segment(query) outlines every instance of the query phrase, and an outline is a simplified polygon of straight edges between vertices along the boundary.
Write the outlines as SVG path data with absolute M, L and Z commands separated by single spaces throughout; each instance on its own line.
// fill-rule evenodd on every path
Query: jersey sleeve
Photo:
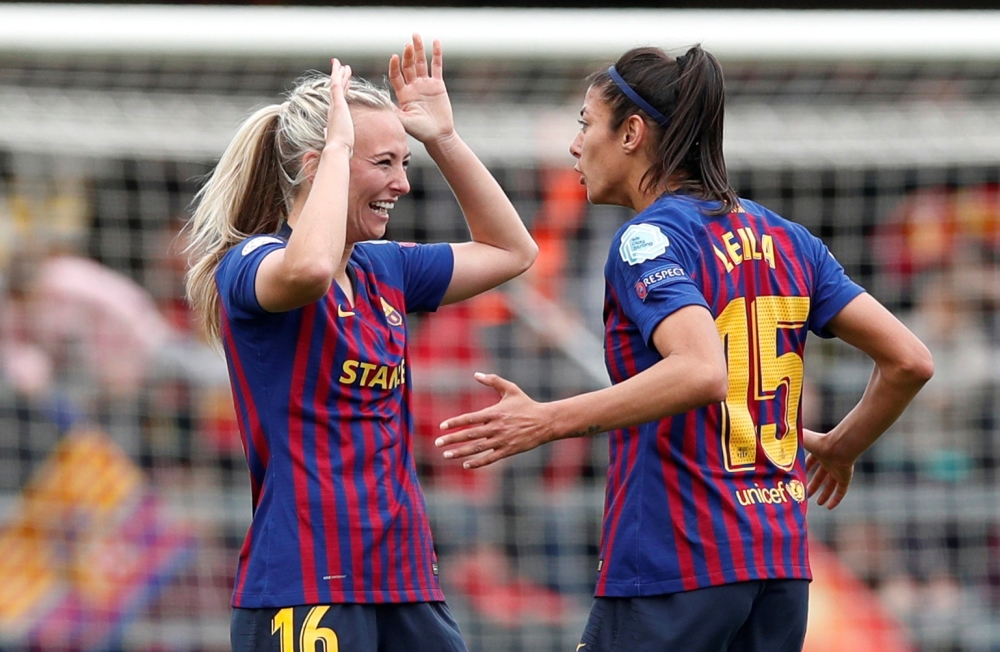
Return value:
M 259 303 L 255 289 L 256 274 L 260 264 L 267 255 L 274 251 L 285 247 L 287 243 L 279 237 L 262 235 L 250 238 L 231 249 L 223 258 L 216 273 L 216 280 L 221 300 L 228 314 L 234 317 L 254 315 L 266 313 Z
M 843 268 L 826 246 L 818 238 L 814 238 L 815 256 L 815 286 L 812 299 L 812 308 L 809 320 L 809 329 L 820 337 L 827 338 L 834 336 L 825 329 L 828 322 L 853 299 L 865 292 L 864 288 L 850 279 Z
M 451 281 L 454 265 L 454 256 L 451 246 L 446 243 L 423 244 L 405 243 L 392 243 L 398 249 L 402 263 L 402 278 L 407 312 L 433 312 L 439 307 L 442 299 Z
M 660 322 L 681 308 L 691 305 L 709 307 L 700 289 L 689 274 L 694 267 L 694 260 L 684 249 L 683 240 L 667 235 L 659 225 L 648 223 L 638 223 L 630 225 L 614 243 L 610 258 L 613 271 L 612 284 L 625 313 L 639 328 L 644 341 L 652 347 L 651 336 Z

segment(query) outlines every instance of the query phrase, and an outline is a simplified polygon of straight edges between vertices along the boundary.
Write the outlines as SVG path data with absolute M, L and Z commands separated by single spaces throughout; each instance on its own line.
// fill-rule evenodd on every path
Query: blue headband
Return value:
M 645 112 L 657 122 L 660 126 L 665 127 L 669 124 L 670 120 L 645 100 L 633 89 L 628 84 L 621 76 L 613 64 L 607 71 L 610 77 L 624 94 L 637 106 Z

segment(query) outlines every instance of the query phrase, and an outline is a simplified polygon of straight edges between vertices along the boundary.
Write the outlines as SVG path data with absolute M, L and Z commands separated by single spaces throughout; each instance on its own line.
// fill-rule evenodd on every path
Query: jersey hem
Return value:
M 796 579 L 812 581 L 812 573 L 808 567 L 794 566 L 787 572 L 776 572 L 770 575 L 766 575 L 750 572 L 747 577 L 736 580 L 727 580 L 725 575 L 739 574 L 751 570 L 746 568 L 726 570 L 725 574 L 720 572 L 648 583 L 631 581 L 627 582 L 604 582 L 604 590 L 595 590 L 594 597 L 641 597 L 677 593 L 746 581 Z
M 439 589 L 426 589 L 421 591 L 423 598 L 415 592 L 407 591 L 376 591 L 377 595 L 371 597 L 363 595 L 350 597 L 345 592 L 331 592 L 328 599 L 309 601 L 305 600 L 299 592 L 267 595 L 242 593 L 232 595 L 231 606 L 235 608 L 278 608 L 314 604 L 386 604 L 409 603 L 440 602 L 446 601 L 443 592 Z

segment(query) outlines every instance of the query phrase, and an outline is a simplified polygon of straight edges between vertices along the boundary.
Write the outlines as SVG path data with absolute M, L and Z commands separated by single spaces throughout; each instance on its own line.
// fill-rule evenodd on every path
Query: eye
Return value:
M 392 159 L 384 158 L 386 159 L 381 159 L 376 161 L 376 165 L 383 167 L 391 167 L 392 163 Z
M 402 165 L 404 169 L 408 169 L 410 165 L 411 159 L 408 158 L 403 161 Z
M 583 130 L 587 127 L 587 123 L 582 119 L 577 121 L 580 126 L 580 129 Z

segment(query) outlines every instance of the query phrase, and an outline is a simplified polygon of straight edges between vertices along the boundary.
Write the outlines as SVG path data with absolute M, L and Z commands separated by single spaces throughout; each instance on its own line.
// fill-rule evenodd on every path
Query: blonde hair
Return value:
M 215 272 L 223 256 L 232 246 L 253 235 L 276 233 L 286 219 L 298 189 L 308 178 L 303 166 L 303 156 L 308 152 L 321 152 L 325 143 L 325 131 L 329 109 L 330 79 L 328 75 L 313 73 L 300 78 L 283 103 L 266 106 L 256 111 L 241 125 L 204 185 L 195 196 L 193 217 L 187 225 L 191 266 L 186 276 L 187 297 L 212 343 L 221 344 L 220 304 Z M 388 91 L 364 79 L 352 78 L 346 97 L 348 106 L 392 110 L 393 104 Z

